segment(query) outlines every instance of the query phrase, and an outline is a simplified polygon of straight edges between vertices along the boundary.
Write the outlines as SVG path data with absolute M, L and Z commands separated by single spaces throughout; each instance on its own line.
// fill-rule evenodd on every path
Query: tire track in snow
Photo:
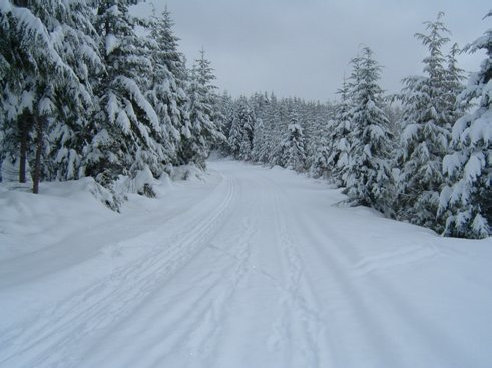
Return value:
M 140 302 L 194 256 L 202 248 L 206 245 L 206 241 L 227 217 L 227 211 L 233 200 L 235 192 L 234 183 L 226 177 L 203 202 L 200 208 L 194 208 L 193 213 L 188 211 L 168 222 L 169 227 L 176 225 L 177 230 L 174 235 L 162 241 L 150 251 L 131 264 L 127 264 L 111 273 L 110 278 L 99 281 L 60 303 L 50 310 L 36 317 L 19 327 L 14 327 L 3 334 L 2 346 L 5 348 L 0 361 L 0 366 L 37 367 L 68 367 L 76 361 L 75 357 L 69 361 L 65 353 L 70 351 L 82 339 L 97 332 L 129 314 Z M 159 231 L 143 234 L 148 242 L 154 242 Z M 23 358 L 23 353 L 30 351 L 29 358 Z M 180 221 L 185 225 L 179 226 Z M 164 244 L 169 246 L 163 249 Z

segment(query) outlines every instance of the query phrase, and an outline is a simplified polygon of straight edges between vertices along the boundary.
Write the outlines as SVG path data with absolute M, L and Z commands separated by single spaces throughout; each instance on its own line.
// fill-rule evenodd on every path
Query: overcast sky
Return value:
M 399 0 L 346 0 L 340 1 L 314 0 L 153 0 L 158 13 L 167 5 L 175 22 L 175 33 L 180 39 L 180 48 L 190 62 L 197 57 L 199 49 L 203 46 L 215 70 L 217 86 L 235 96 L 261 91 L 273 91 L 280 96 L 293 96 L 324 101 L 334 98 L 334 93 L 342 82 L 344 73 L 350 74 L 349 60 L 356 55 L 361 44 L 370 46 L 375 53 L 375 58 L 384 66 L 381 85 L 389 92 L 396 92 L 400 87 L 400 81 L 404 76 L 421 73 L 425 49 L 414 37 L 415 32 L 424 32 L 423 20 L 434 20 L 439 10 L 445 11 L 445 22 L 452 33 L 451 40 L 461 45 L 471 42 L 491 27 L 491 18 L 481 20 L 490 8 L 490 0 Z M 469 71 L 475 71 L 485 54 L 460 56 L 461 67 Z M 148 1 L 133 11 L 141 15 L 150 14 L 150 5 Z

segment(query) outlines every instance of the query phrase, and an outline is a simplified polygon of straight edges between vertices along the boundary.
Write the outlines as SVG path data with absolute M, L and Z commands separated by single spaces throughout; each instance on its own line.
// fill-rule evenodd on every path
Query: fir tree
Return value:
M 285 167 L 292 169 L 298 172 L 305 172 L 306 164 L 305 145 L 304 136 L 302 128 L 299 123 L 299 117 L 297 111 L 291 112 L 291 117 L 290 122 L 288 126 L 288 134 L 285 141 L 284 146 L 284 159 Z
M 445 227 L 444 234 L 450 236 L 477 238 L 487 237 L 491 233 L 492 213 L 492 171 L 491 167 L 492 153 L 492 37 L 492 30 L 487 30 L 484 35 L 464 49 L 470 52 L 475 52 L 482 49 L 487 52 L 487 57 L 481 65 L 481 69 L 470 77 L 468 86 L 459 97 L 459 101 L 466 104 L 473 100 L 478 101 L 478 106 L 471 112 L 456 121 L 453 127 L 452 134 L 452 144 L 453 152 L 444 157 L 443 168 L 449 183 L 441 190 L 439 210 L 440 216 L 445 219 Z M 492 10 L 487 16 L 492 16 Z
M 327 132 L 320 128 L 318 132 L 319 137 L 313 144 L 314 148 L 308 156 L 308 158 L 311 158 L 310 173 L 313 177 L 318 178 L 322 177 L 327 178 L 330 173 L 332 172 L 332 168 L 330 164 L 330 155 L 331 151 L 330 147 L 330 143 L 327 137 Z M 327 125 L 328 129 L 332 128 L 335 122 L 331 121 Z
M 183 144 L 185 148 L 182 155 L 202 167 L 205 165 L 205 160 L 209 153 L 209 150 L 212 144 L 225 140 L 225 138 L 219 130 L 213 120 L 216 115 L 217 103 L 218 98 L 215 92 L 216 87 L 211 83 L 215 79 L 209 61 L 205 58 L 203 48 L 200 53 L 200 57 L 195 63 L 192 70 L 190 86 L 188 93 L 190 102 L 188 107 L 190 118 L 191 129 L 190 136 L 185 138 Z
M 268 162 L 268 133 L 265 122 L 269 107 L 269 99 L 266 94 L 258 93 L 254 93 L 251 104 L 254 111 L 255 121 L 253 139 L 253 147 L 251 155 L 253 161 L 264 163 Z
M 238 99 L 237 105 L 229 134 L 228 140 L 231 152 L 235 158 L 245 160 L 250 160 L 251 157 L 254 134 L 255 117 L 254 112 L 250 106 L 246 97 L 242 96 Z
M 214 148 L 219 150 L 222 154 L 226 155 L 230 154 L 228 139 L 229 134 L 234 115 L 234 106 L 233 101 L 230 95 L 226 91 L 225 90 L 219 98 L 218 107 L 218 115 L 216 118 L 216 124 L 218 129 L 225 139 L 215 144 Z
M 264 122 L 262 118 L 257 118 L 255 122 L 253 143 L 252 159 L 256 162 L 266 163 L 268 158 L 268 140 L 267 131 Z
M 181 142 L 181 130 L 183 125 L 189 121 L 187 108 L 188 98 L 186 91 L 186 82 L 187 74 L 183 56 L 178 50 L 178 38 L 174 35 L 173 28 L 174 24 L 166 7 L 161 16 L 152 16 L 147 25 L 150 35 L 150 55 L 153 65 L 149 79 L 151 83 L 149 89 L 146 94 L 147 98 L 152 105 L 159 119 L 160 127 L 158 140 L 161 146 L 163 163 L 166 167 L 172 164 L 179 164 L 183 161 L 178 158 L 178 152 Z
M 139 171 L 150 169 L 155 176 L 159 176 L 162 171 L 163 156 L 160 144 L 162 129 L 158 116 L 144 94 L 150 86 L 146 75 L 152 68 L 152 62 L 144 41 L 135 34 L 137 20 L 128 14 L 128 10 L 131 0 L 104 0 L 99 3 L 96 25 L 98 32 L 102 38 L 101 50 L 106 68 L 105 74 L 99 81 L 96 91 L 99 101 L 100 110 L 93 119 L 93 123 L 87 128 L 91 141 L 87 148 L 86 161 L 87 173 L 104 185 L 108 186 L 121 175 L 135 177 Z
M 276 96 L 273 93 L 270 98 L 270 103 L 268 111 L 266 115 L 266 120 L 268 128 L 268 135 L 270 138 L 268 146 L 267 144 L 268 149 L 267 160 L 272 165 L 283 165 L 283 128 L 284 126 L 282 122 L 280 104 Z
M 441 48 L 449 41 L 445 35 L 449 32 L 442 21 L 443 14 L 439 13 L 435 21 L 425 23 L 428 34 L 420 34 L 416 35 L 428 49 L 429 55 L 423 60 L 426 77 L 411 77 L 404 80 L 405 86 L 401 98 L 403 107 L 401 124 L 403 128 L 398 163 L 401 168 L 401 172 L 398 184 L 398 202 L 400 206 L 398 217 L 414 223 L 439 230 L 441 225 L 437 220 L 436 215 L 439 202 L 439 193 L 443 185 L 442 160 L 448 149 L 448 144 L 450 137 L 450 109 L 448 86 L 448 73 L 445 66 L 445 58 Z
M 335 118 L 331 129 L 329 133 L 329 138 L 331 142 L 331 147 L 328 165 L 332 168 L 333 176 L 333 180 L 340 186 L 346 186 L 346 176 L 349 165 L 351 146 L 349 136 L 351 132 L 352 108 L 349 96 L 350 91 L 348 84 L 344 77 L 342 88 L 337 91 L 340 96 L 340 101 L 335 108 Z
M 0 20 L 2 36 L 2 55 L 0 65 L 2 95 L 1 102 L 2 111 L 5 115 L 3 127 L 4 139 L 9 143 L 3 146 L 3 157 L 19 158 L 19 181 L 25 181 L 26 175 L 27 159 L 32 162 L 34 183 L 33 191 L 37 193 L 39 181 L 43 177 L 50 179 L 70 179 L 78 176 L 83 142 L 80 138 L 80 132 L 87 121 L 86 111 L 90 111 L 93 104 L 89 70 L 100 68 L 100 61 L 94 40 L 95 33 L 91 24 L 92 10 L 84 3 L 68 3 L 61 1 L 38 1 L 20 2 L 13 4 L 4 1 L 0 10 Z
M 378 84 L 381 68 L 373 58 L 373 52 L 367 47 L 362 50 L 362 56 L 356 58 L 353 63 L 355 67 L 352 77 L 354 84 L 352 131 L 350 135 L 351 149 L 349 163 L 347 170 L 347 184 L 346 193 L 354 203 L 372 207 L 387 213 L 389 209 L 386 202 L 390 189 L 389 185 L 390 173 L 388 161 L 390 151 L 388 144 L 390 137 L 388 127 L 389 122 L 382 108 L 382 90 Z

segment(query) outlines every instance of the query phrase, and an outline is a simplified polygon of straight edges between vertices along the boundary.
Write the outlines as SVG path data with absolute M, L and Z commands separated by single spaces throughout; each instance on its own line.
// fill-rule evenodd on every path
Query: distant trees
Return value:
M 425 22 L 426 32 L 415 34 L 429 52 L 423 60 L 424 75 L 404 78 L 402 92 L 393 97 L 385 96 L 378 83 L 382 69 L 374 59 L 372 50 L 367 47 L 362 48 L 359 55 L 352 60 L 352 73 L 339 90 L 340 100 L 335 104 L 322 104 L 303 101 L 295 98 L 279 99 L 274 95 L 263 97 L 262 103 L 258 103 L 260 94 L 245 98 L 223 100 L 228 107 L 221 107 L 221 111 L 235 111 L 228 134 L 228 146 L 224 150 L 235 158 L 286 167 L 318 177 L 323 177 L 344 188 L 349 203 L 370 206 L 388 216 L 431 228 L 444 235 L 477 238 L 489 236 L 492 218 L 491 161 L 492 118 L 490 91 L 492 40 L 490 31 L 465 49 L 472 52 L 483 48 L 489 53 L 480 71 L 472 76 L 466 89 L 462 86 L 463 72 L 458 66 L 456 58 L 460 48 L 454 43 L 445 53 L 449 33 L 443 21 L 443 14 L 439 13 L 435 21 Z M 465 112 L 473 102 L 479 104 L 471 111 Z
M 284 162 L 286 167 L 301 172 L 305 171 L 306 165 L 305 143 L 303 130 L 299 123 L 298 111 L 291 112 L 290 122 L 288 126 L 288 133 L 284 142 Z
M 39 191 L 39 180 L 68 180 L 90 175 L 109 189 L 121 178 L 133 179 L 143 171 L 157 177 L 175 165 L 193 163 L 203 167 L 204 161 L 213 142 L 223 138 L 214 121 L 220 119 L 215 111 L 218 98 L 212 83 L 214 77 L 210 64 L 202 54 L 191 71 L 187 70 L 172 29 L 173 23 L 167 9 L 161 16 L 148 19 L 139 19 L 129 15 L 128 6 L 135 4 L 134 0 L 102 0 L 97 2 L 27 1 L 3 1 L 0 7 L 0 159 L 4 167 L 18 167 L 18 182 L 26 182 L 29 177 L 27 170 L 32 168 L 33 192 Z M 136 26 L 147 30 L 145 35 L 137 35 Z
M 236 159 L 249 160 L 252 158 L 252 154 L 254 134 L 254 130 L 256 119 L 254 112 L 247 98 L 243 96 L 238 99 L 238 100 L 234 109 L 228 140 L 231 152 Z

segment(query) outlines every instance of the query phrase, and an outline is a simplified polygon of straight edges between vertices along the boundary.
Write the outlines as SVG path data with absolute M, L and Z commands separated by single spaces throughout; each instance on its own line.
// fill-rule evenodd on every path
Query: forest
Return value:
M 231 96 L 215 87 L 213 67 L 202 48 L 198 58 L 189 66 L 179 48 L 179 35 L 175 35 L 171 11 L 147 18 L 135 17 L 129 10 L 135 0 L 59 1 L 1 0 L 0 6 L 0 144 L 1 180 L 39 193 L 39 182 L 65 181 L 91 177 L 111 195 L 105 198 L 105 204 L 117 212 L 127 192 L 133 191 L 149 197 L 155 196 L 151 180 L 184 165 L 193 165 L 204 170 L 211 150 L 241 160 L 271 166 L 279 165 L 316 178 L 322 178 L 343 189 L 348 198 L 339 205 L 372 207 L 387 217 L 427 227 L 448 237 L 485 238 L 491 234 L 492 212 L 492 29 L 487 31 L 469 44 L 461 46 L 453 42 L 442 12 L 424 24 L 415 37 L 427 53 L 421 64 L 422 74 L 404 78 L 400 93 L 388 95 L 380 86 L 382 67 L 369 45 L 354 50 L 350 74 L 338 88 L 338 100 L 325 102 L 309 101 L 294 97 L 281 99 L 271 92 L 259 92 L 251 96 Z M 481 68 L 468 76 L 459 66 L 456 57 L 460 52 L 487 51 Z

